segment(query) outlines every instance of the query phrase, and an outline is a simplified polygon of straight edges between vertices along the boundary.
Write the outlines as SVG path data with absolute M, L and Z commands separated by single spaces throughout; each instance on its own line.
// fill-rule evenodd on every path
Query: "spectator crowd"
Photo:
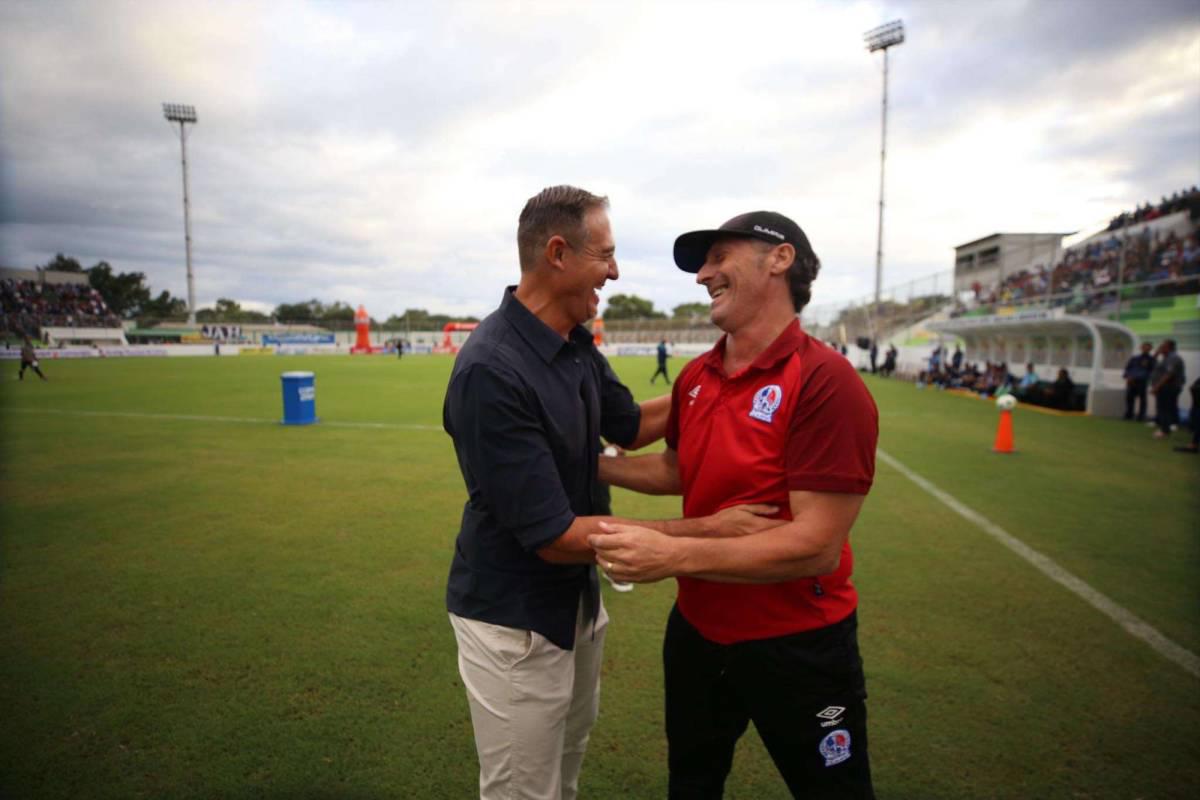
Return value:
M 120 327 L 120 321 L 108 308 L 99 292 L 90 286 L 71 284 L 54 284 L 5 278 L 0 281 L 0 330 L 23 335 L 36 335 L 42 326 L 74 327 Z
M 1194 224 L 1186 235 L 1145 229 L 1132 236 L 1115 234 L 1123 227 L 1182 210 L 1190 210 L 1193 224 L 1200 220 L 1200 189 L 1194 188 L 1164 199 L 1158 206 L 1147 205 L 1114 218 L 1108 229 L 1112 234 L 1105 239 L 1067 250 L 1061 260 L 1051 268 L 1043 266 L 1006 275 L 998 284 L 986 287 L 977 282 L 972 286 L 975 306 L 1013 305 L 1049 297 L 1051 307 L 1065 306 L 1072 312 L 1093 312 L 1117 301 L 1116 286 L 1158 282 L 1167 284 L 1151 292 L 1174 295 L 1200 291 L 1200 227 Z M 970 310 L 961 304 L 952 314 L 957 317 Z M 1121 273 L 1122 255 L 1125 269 Z
M 1189 189 L 1177 192 L 1168 199 L 1165 195 L 1157 206 L 1153 205 L 1148 201 L 1143 205 L 1139 205 L 1133 212 L 1124 212 L 1112 218 L 1108 227 L 1107 231 L 1116 231 L 1125 226 L 1148 221 L 1180 211 L 1189 211 L 1192 220 L 1200 219 L 1200 189 L 1195 185 Z
M 1176 280 L 1168 294 L 1176 294 L 1200 291 L 1200 236 L 1195 229 L 1184 238 L 1171 231 L 1166 237 L 1145 231 L 1123 242 L 1115 236 L 1066 253 L 1063 259 L 1051 269 L 1040 267 L 1035 270 L 1025 270 L 1006 276 L 1000 284 L 986 289 L 977 283 L 972 287 L 978 305 L 1012 305 L 1040 297 L 1053 296 L 1053 307 L 1066 306 L 1073 311 L 1091 311 L 1115 302 L 1117 283 L 1132 284 Z M 1123 280 L 1119 276 L 1122 246 L 1126 250 Z M 967 311 L 962 307 L 957 314 Z

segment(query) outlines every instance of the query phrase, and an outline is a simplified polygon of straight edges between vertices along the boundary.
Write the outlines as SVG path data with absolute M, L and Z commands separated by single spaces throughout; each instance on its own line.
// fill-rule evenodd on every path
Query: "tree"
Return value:
M 212 308 L 204 308 L 197 310 L 196 317 L 198 321 L 205 322 L 264 322 L 268 320 L 268 316 L 260 312 L 243 309 L 237 301 L 227 298 L 219 298 Z
M 392 315 L 383 323 L 384 327 L 394 330 L 405 328 L 423 330 L 441 330 L 448 322 L 479 322 L 478 318 L 471 316 L 453 316 L 445 314 L 431 314 L 425 309 L 406 309 L 403 315 Z
M 672 313 L 674 319 L 679 319 L 708 318 L 710 311 L 710 305 L 707 303 L 696 302 L 692 303 L 686 303 L 675 306 Z
M 57 253 L 54 259 L 42 267 L 44 270 L 79 273 L 84 271 L 79 262 L 75 258 L 66 257 L 61 253 Z
M 237 301 L 227 298 L 218 298 L 215 304 L 214 310 L 217 315 L 224 317 L 231 317 L 242 313 L 242 309 L 240 305 Z
M 606 320 L 639 319 L 665 319 L 666 315 L 662 312 L 655 310 L 652 301 L 633 295 L 617 294 L 609 298 L 603 317 Z
M 184 299 L 171 296 L 169 292 L 164 289 L 158 296 L 143 303 L 141 309 L 141 314 L 145 316 L 161 318 L 180 315 L 187 313 L 187 305 Z
M 319 314 L 319 318 L 323 321 L 327 322 L 344 321 L 353 321 L 355 316 L 355 309 L 348 304 L 336 300 L 333 304 L 324 307 Z
M 306 302 L 290 304 L 279 304 L 272 315 L 278 320 L 286 322 L 311 322 L 320 315 L 324 308 L 321 302 L 315 298 Z
M 127 319 L 135 317 L 141 312 L 142 306 L 150 301 L 150 290 L 145 284 L 145 275 L 140 272 L 122 273 L 116 274 L 106 261 L 101 261 L 86 271 L 90 285 L 100 293 L 109 309 L 114 314 Z

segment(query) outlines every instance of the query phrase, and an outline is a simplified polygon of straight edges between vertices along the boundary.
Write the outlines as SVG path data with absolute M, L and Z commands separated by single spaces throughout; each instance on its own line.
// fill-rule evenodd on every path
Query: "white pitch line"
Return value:
M 878 457 L 959 515 L 971 522 L 1054 581 L 1058 583 L 1110 618 L 1132 636 L 1143 641 L 1165 658 L 1175 663 L 1194 676 L 1200 678 L 1200 657 L 1170 639 L 1131 612 L 1105 596 L 1046 556 L 1030 547 L 997 525 L 910 469 L 885 451 L 877 450 Z
M 153 419 L 173 421 L 188 421 L 245 424 L 266 424 L 277 425 L 281 424 L 280 420 L 263 418 L 156 413 L 146 412 L 92 411 L 52 409 L 11 408 L 6 410 L 24 413 L 87 417 L 106 417 L 140 419 Z M 441 431 L 442 427 L 422 424 L 320 420 L 318 424 L 330 427 L 373 429 L 388 429 L 434 431 Z

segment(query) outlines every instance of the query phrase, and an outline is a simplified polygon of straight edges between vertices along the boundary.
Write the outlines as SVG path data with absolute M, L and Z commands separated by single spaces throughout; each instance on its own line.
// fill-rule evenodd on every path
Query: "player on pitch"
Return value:
M 27 368 L 31 369 L 44 381 L 48 380 L 42 372 L 36 356 L 36 352 L 28 336 L 24 336 L 21 350 L 21 361 L 18 375 L 18 379 L 23 381 L 25 372 Z
M 682 493 L 685 518 L 707 515 L 737 503 L 772 504 L 789 510 L 779 527 L 738 537 L 674 536 L 632 525 L 606 523 L 590 540 L 600 564 L 618 580 L 645 582 L 676 576 L 679 592 L 664 635 L 664 659 L 670 798 L 720 798 L 737 741 L 752 720 L 793 796 L 808 798 L 873 798 L 868 756 L 864 676 L 857 643 L 856 592 L 850 581 L 853 561 L 848 536 L 873 480 L 878 415 L 871 396 L 847 359 L 801 330 L 797 316 L 808 300 L 820 264 L 804 233 L 792 220 L 771 211 L 739 215 L 717 229 L 686 233 L 676 240 L 674 254 L 678 268 L 695 274 L 712 299 L 711 317 L 726 334 L 711 351 L 688 364 L 675 382 L 663 453 L 600 460 L 600 479 L 645 493 Z

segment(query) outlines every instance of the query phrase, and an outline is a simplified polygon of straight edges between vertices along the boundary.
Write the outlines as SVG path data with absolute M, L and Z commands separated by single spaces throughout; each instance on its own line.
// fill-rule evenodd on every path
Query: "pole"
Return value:
M 188 324 L 196 324 L 196 280 L 192 275 L 192 228 L 191 207 L 187 199 L 187 130 L 185 122 L 181 120 L 179 124 L 179 147 L 184 165 L 184 247 L 187 259 L 187 318 Z
M 188 324 L 196 324 L 196 280 L 192 275 L 192 225 L 191 206 L 187 199 L 187 130 L 185 122 L 180 121 L 179 128 L 179 147 L 184 163 L 184 248 L 187 255 L 187 318 Z
M 883 248 L 882 247 L 884 207 L 884 182 L 886 155 L 887 114 L 888 58 L 888 48 L 883 48 L 884 57 L 881 141 L 880 188 L 875 281 L 875 293 L 874 300 L 877 307 L 880 303 L 881 291 Z

